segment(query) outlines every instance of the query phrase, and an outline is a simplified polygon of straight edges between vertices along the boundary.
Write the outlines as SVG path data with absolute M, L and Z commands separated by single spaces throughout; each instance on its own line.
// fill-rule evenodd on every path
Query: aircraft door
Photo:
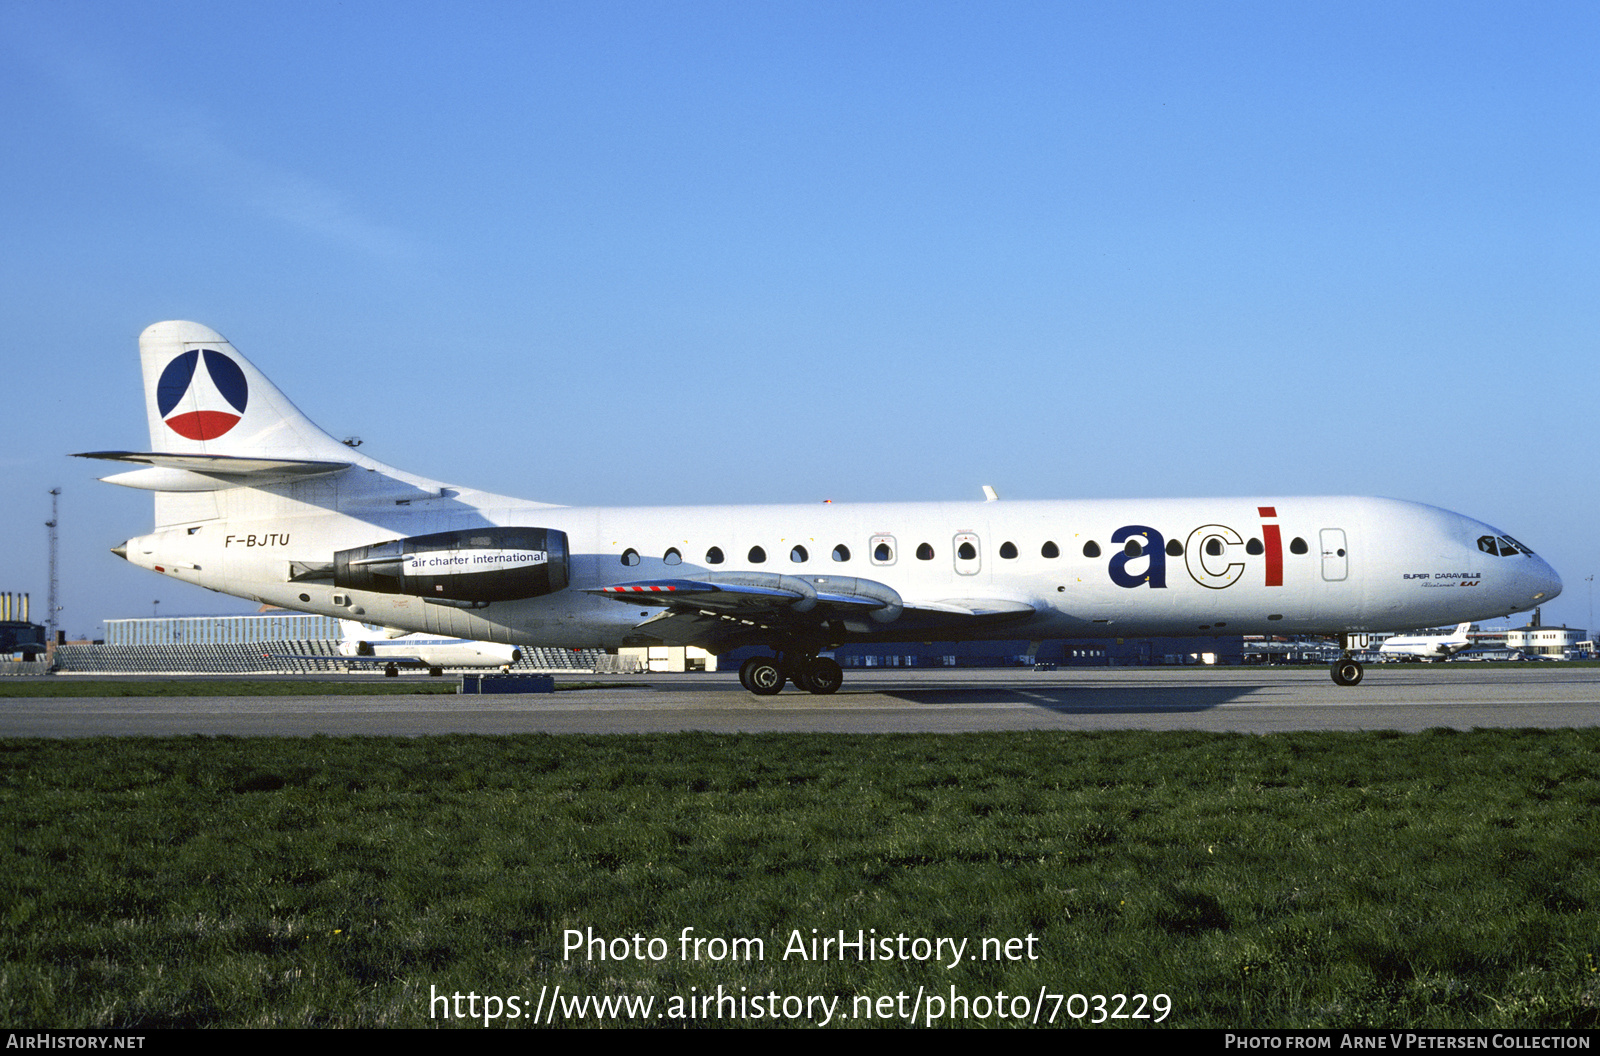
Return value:
M 894 536 L 880 533 L 872 535 L 869 541 L 869 553 L 871 564 L 881 566 L 893 565 L 896 561 L 897 549 Z
M 957 573 L 963 575 L 975 575 L 981 570 L 981 554 L 978 535 L 968 532 L 962 532 L 955 535 L 953 541 L 954 566 Z
M 1348 575 L 1348 558 L 1345 533 L 1342 529 L 1327 528 L 1320 531 L 1321 558 L 1321 573 L 1324 581 L 1333 582 L 1344 581 Z

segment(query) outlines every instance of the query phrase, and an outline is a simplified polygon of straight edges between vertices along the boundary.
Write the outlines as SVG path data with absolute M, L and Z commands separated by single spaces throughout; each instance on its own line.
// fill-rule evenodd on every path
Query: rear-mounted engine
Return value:
M 570 580 L 566 533 L 543 528 L 495 527 L 435 533 L 373 544 L 335 552 L 333 577 L 336 588 L 418 596 L 443 602 L 483 604 L 536 597 L 564 589 Z

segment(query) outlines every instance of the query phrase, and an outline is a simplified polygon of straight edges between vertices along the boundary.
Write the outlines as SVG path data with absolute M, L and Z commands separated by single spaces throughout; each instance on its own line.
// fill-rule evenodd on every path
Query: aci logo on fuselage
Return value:
M 243 371 L 233 360 L 218 351 L 204 349 L 185 352 L 172 360 L 160 376 L 156 394 L 159 413 L 169 428 L 187 439 L 201 441 L 217 439 L 227 433 L 240 421 L 248 401 L 248 385 Z M 198 370 L 203 357 L 204 369 Z
M 1283 561 L 1281 537 L 1275 507 L 1258 507 L 1263 539 L 1246 542 L 1234 528 L 1218 524 L 1203 525 L 1191 531 L 1181 547 L 1174 543 L 1170 552 L 1173 557 L 1182 556 L 1186 570 L 1195 582 L 1210 589 L 1223 589 L 1236 583 L 1244 573 L 1245 565 L 1230 548 L 1243 546 L 1248 555 L 1265 557 L 1264 585 L 1270 587 L 1283 586 Z M 1148 526 L 1128 525 L 1117 529 L 1111 536 L 1112 544 L 1128 544 L 1110 559 L 1108 573 L 1114 584 L 1125 588 L 1141 587 L 1165 588 L 1169 551 L 1162 533 Z M 1130 571 L 1128 565 L 1147 562 L 1142 569 Z

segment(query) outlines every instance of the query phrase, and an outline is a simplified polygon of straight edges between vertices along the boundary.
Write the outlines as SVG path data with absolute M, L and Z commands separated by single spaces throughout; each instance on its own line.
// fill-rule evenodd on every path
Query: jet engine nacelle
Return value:
M 409 537 L 335 552 L 333 581 L 337 588 L 416 596 L 439 601 L 477 605 L 536 597 L 565 589 L 569 580 L 568 543 L 564 531 L 524 527 L 486 527 Z

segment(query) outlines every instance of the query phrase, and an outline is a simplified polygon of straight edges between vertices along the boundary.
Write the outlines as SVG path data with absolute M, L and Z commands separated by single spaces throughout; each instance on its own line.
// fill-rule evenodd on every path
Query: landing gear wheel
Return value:
M 1332 679 L 1337 685 L 1346 686 L 1358 685 L 1362 680 L 1364 673 L 1363 664 L 1351 659 L 1343 658 L 1331 664 L 1330 672 Z
M 443 673 L 443 668 L 439 666 L 430 666 L 428 670 L 429 677 L 442 677 Z
M 747 690 L 753 691 L 749 679 L 749 672 L 751 667 L 759 657 L 751 657 L 743 662 L 739 669 L 738 676 L 741 686 Z
M 393 664 L 385 665 L 384 672 L 385 677 L 398 677 L 399 671 L 397 666 Z
M 741 666 L 741 681 L 750 692 L 764 696 L 777 694 L 781 691 L 787 679 L 776 659 L 772 657 L 755 657 Z
M 826 695 L 836 692 L 842 684 L 843 674 L 841 666 L 829 657 L 815 657 L 803 662 L 799 674 L 795 679 L 797 685 L 813 694 Z

